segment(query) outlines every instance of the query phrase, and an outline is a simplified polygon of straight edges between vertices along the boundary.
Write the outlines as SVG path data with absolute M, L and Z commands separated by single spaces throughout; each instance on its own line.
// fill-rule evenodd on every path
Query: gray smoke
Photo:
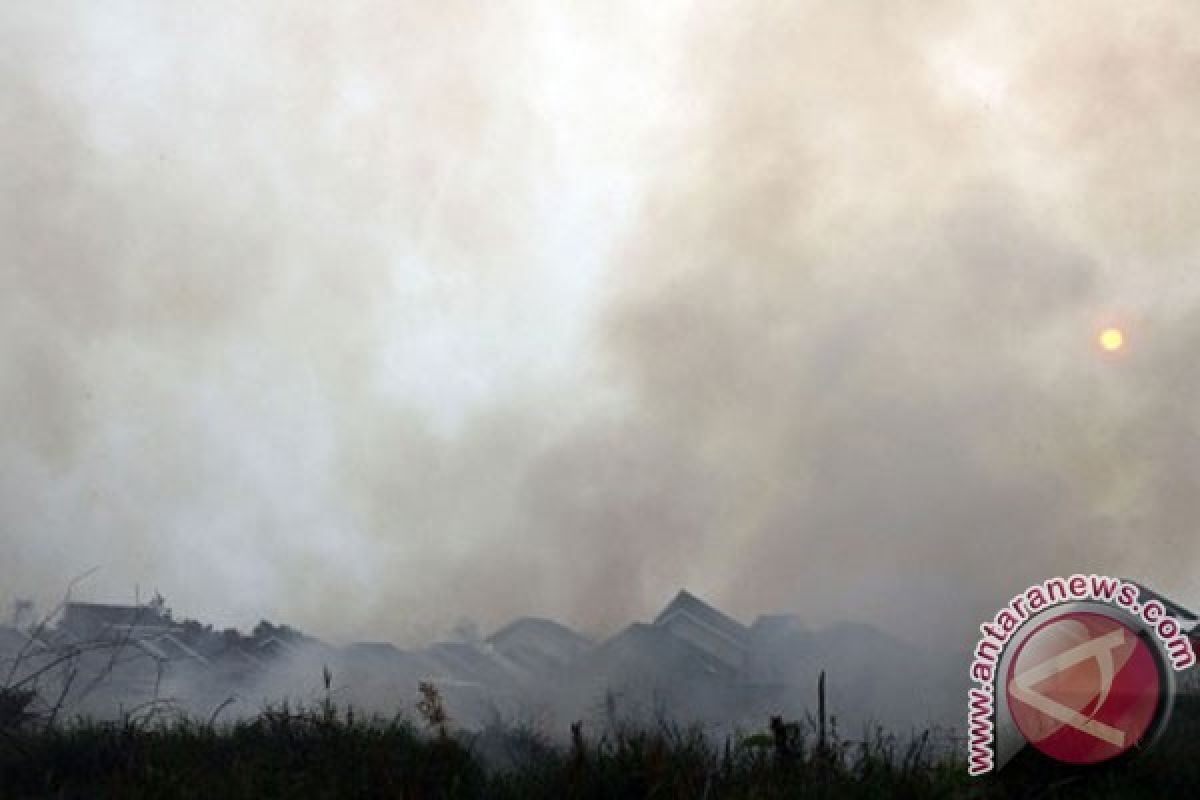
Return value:
M 681 3 L 360 3 L 346 5 L 34 3 L 0 11 L 0 203 L 0 411 L 0 587 L 49 602 L 75 573 L 102 567 L 78 592 L 100 600 L 159 588 L 180 613 L 243 626 L 264 615 L 334 639 L 420 639 L 469 615 L 486 629 L 520 613 L 553 616 L 595 633 L 655 611 L 682 584 L 739 615 L 796 609 L 817 624 L 847 617 L 891 626 L 907 637 L 963 644 L 979 620 L 1033 580 L 1076 570 L 1129 574 L 1195 603 L 1198 436 L 1198 225 L 1200 13 L 1180 4 L 922 5 L 734 2 L 702 12 Z M 1112 322 L 1128 329 L 1129 350 L 1115 358 L 1097 352 L 1095 331 Z

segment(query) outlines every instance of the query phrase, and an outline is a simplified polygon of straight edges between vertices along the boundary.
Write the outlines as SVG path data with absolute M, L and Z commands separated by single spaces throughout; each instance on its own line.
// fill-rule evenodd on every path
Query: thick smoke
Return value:
M 487 627 L 521 613 L 554 616 L 596 633 L 652 612 L 683 584 L 739 615 L 795 609 L 818 623 L 849 616 L 961 646 L 978 620 L 1032 580 L 1075 570 L 1130 574 L 1195 603 L 1198 398 L 1198 225 L 1200 18 L 1180 4 L 926 5 L 730 2 L 702 13 L 683 4 L 361 3 L 256 6 L 46 3 L 0 11 L 1 51 L 0 406 L 7 421 L 0 456 L 0 587 L 49 602 L 74 574 L 102 567 L 78 592 L 100 599 L 159 588 L 182 613 L 243 625 L 265 615 L 334 639 L 420 639 L 470 615 Z M 1093 333 L 1109 321 L 1128 328 L 1128 353 L 1103 357 Z

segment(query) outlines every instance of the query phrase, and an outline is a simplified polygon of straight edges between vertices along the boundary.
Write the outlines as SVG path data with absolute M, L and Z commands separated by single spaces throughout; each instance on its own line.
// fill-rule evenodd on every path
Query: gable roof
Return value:
M 170 660 L 170 656 L 152 640 L 148 639 L 141 639 L 133 641 L 133 646 L 137 647 L 149 655 L 157 661 L 165 662 Z
M 729 665 L 685 639 L 678 637 L 662 626 L 634 623 L 596 647 L 580 666 L 584 672 L 602 676 L 608 682 L 620 682 L 631 679 L 653 683 L 667 683 L 677 680 L 714 679 L 729 679 L 736 673 Z
M 539 617 L 521 617 L 509 623 L 487 637 L 487 641 L 494 644 L 518 636 L 535 635 L 541 638 L 551 638 L 586 646 L 592 644 L 589 639 L 566 626 L 553 620 Z
M 489 636 L 486 641 L 496 652 L 527 670 L 536 672 L 547 669 L 565 666 L 593 645 L 590 640 L 563 625 L 548 619 L 526 617 L 516 620 Z
M 441 667 L 449 677 L 475 682 L 494 687 L 508 686 L 516 676 L 522 672 L 521 668 L 487 646 L 481 647 L 473 643 L 461 642 L 438 642 L 426 648 L 421 654 Z
M 298 654 L 301 650 L 300 646 L 284 637 L 271 635 L 263 639 L 255 642 L 254 647 L 258 653 L 270 656 L 289 655 L 293 655 Z
M 208 663 L 208 659 L 177 637 L 170 633 L 165 633 L 155 638 L 155 643 L 173 660 L 192 660 L 202 663 Z
M 685 589 L 681 589 L 672 601 L 656 618 L 653 624 L 658 627 L 669 627 L 672 621 L 678 618 L 686 618 L 740 648 L 747 648 L 749 643 L 749 629 L 737 621 L 704 602 Z

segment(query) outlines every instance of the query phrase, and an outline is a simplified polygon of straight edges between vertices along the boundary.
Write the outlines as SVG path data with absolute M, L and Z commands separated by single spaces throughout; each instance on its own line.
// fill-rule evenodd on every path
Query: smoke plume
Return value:
M 0 411 L 0 587 L 50 603 L 74 574 L 101 567 L 77 592 L 100 600 L 160 589 L 180 613 L 243 626 L 264 615 L 333 639 L 422 639 L 469 615 L 486 628 L 520 614 L 555 616 L 594 633 L 652 614 L 682 584 L 738 615 L 792 609 L 819 623 L 846 617 L 889 626 L 911 638 L 964 645 L 977 622 L 1026 585 L 1059 572 L 1094 571 L 1140 578 L 1196 604 L 1200 373 L 1197 256 L 1200 226 L 1200 12 L 1176 3 L 943 4 L 726 2 L 702 9 L 683 3 L 358 3 L 37 3 L 0 11 L 0 154 Z M 1126 352 L 1101 354 L 1094 335 L 1106 323 L 1127 330 Z

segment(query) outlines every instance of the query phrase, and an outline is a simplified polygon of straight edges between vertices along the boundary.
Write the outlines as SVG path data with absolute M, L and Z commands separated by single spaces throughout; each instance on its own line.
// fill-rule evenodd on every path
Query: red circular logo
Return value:
M 1093 764 L 1119 756 L 1138 744 L 1155 723 L 1165 689 L 1155 655 L 1137 633 L 1118 620 L 1101 612 L 1066 612 L 1042 623 L 1022 642 L 1009 667 L 1006 686 L 1010 714 L 1019 731 L 1036 749 L 1056 760 L 1076 764 Z

